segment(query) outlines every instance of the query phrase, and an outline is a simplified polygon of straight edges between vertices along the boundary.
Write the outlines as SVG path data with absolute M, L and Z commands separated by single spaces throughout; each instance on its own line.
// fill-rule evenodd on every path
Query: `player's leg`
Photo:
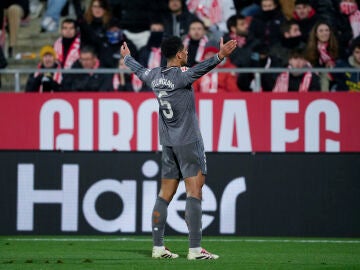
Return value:
M 178 255 L 169 251 L 164 245 L 164 234 L 167 216 L 167 209 L 169 204 L 177 190 L 179 183 L 179 170 L 177 167 L 177 162 L 174 158 L 171 147 L 163 147 L 162 162 L 162 175 L 161 186 L 160 191 L 155 203 L 152 215 L 152 227 L 153 245 L 152 258 L 177 258 Z
M 177 150 L 177 154 L 182 175 L 184 174 L 186 191 L 187 196 L 185 210 L 185 218 L 189 231 L 189 248 L 188 259 L 218 259 L 217 255 L 208 253 L 206 250 L 201 247 L 202 229 L 202 208 L 201 204 L 202 196 L 202 188 L 205 182 L 205 175 L 207 174 L 206 157 L 202 140 L 183 146 Z
M 197 175 L 193 177 L 189 177 L 185 179 L 185 182 L 187 195 L 185 211 L 185 218 L 189 231 L 189 252 L 187 258 L 190 260 L 217 259 L 220 257 L 207 251 L 201 247 L 202 231 L 202 224 L 201 220 L 202 216 L 202 209 L 201 205 L 202 195 L 202 188 L 205 182 L 205 177 L 200 170 Z
M 202 229 L 202 220 L 201 222 L 202 214 L 202 208 L 201 204 L 202 198 L 202 187 L 205 182 L 205 177 L 200 170 L 199 170 L 197 175 L 185 179 L 186 194 L 185 217 L 186 222 L 189 230 L 189 248 L 196 248 L 201 247 Z
M 167 209 L 169 204 L 177 189 L 179 182 L 177 179 L 162 179 L 161 184 L 161 188 L 158 196 L 155 203 L 152 215 L 152 228 L 153 242 L 153 246 L 160 246 L 158 247 L 164 246 L 164 234 L 167 216 Z
M 161 189 L 158 197 L 155 203 L 152 216 L 152 227 L 153 245 L 152 258 L 177 258 L 178 256 L 177 254 L 173 253 L 165 247 L 164 242 L 164 234 L 167 216 L 167 209 L 170 202 L 176 192 L 180 180 L 174 179 L 162 179 L 161 184 Z

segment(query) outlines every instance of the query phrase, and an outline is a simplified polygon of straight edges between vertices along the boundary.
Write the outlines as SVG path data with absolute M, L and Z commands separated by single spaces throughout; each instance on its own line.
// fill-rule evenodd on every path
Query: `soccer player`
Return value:
M 167 215 L 167 208 L 177 190 L 180 179 L 184 179 L 186 190 L 185 220 L 189 231 L 189 251 L 187 256 L 188 260 L 203 259 L 219 259 L 218 255 L 212 254 L 201 247 L 202 229 L 202 209 L 201 205 L 202 195 L 202 187 L 205 182 L 205 175 L 207 174 L 206 159 L 203 142 L 200 131 L 195 109 L 195 100 L 192 85 L 194 81 L 214 68 L 226 57 L 230 55 L 237 46 L 235 40 L 231 40 L 224 44 L 221 38 L 220 43 L 220 49 L 217 54 L 191 68 L 186 68 L 188 53 L 179 37 L 170 37 L 162 42 L 161 50 L 167 60 L 167 66 L 150 69 L 145 68 L 135 61 L 125 42 L 121 48 L 121 54 L 124 58 L 125 64 L 144 82 L 155 92 L 159 105 L 159 130 L 160 142 L 163 148 L 162 157 L 161 188 L 153 210 L 152 221 L 153 248 L 152 258 L 163 258 L 176 259 L 178 255 L 168 250 L 164 245 L 164 232 Z

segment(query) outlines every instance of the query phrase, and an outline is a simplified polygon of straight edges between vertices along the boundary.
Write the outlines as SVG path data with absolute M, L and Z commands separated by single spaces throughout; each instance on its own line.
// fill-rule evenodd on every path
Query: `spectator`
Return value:
M 336 19 L 337 24 L 336 28 L 339 39 L 339 44 L 341 48 L 339 52 L 342 58 L 346 58 L 352 52 L 349 52 L 351 40 L 359 36 L 360 34 L 360 10 L 358 9 L 358 5 L 355 0 L 341 0 L 338 6 L 339 13 Z
M 62 21 L 61 26 L 61 31 L 60 29 L 61 36 L 56 40 L 54 44 L 54 48 L 56 52 L 57 58 L 63 68 L 67 69 L 71 67 L 75 61 L 79 60 L 80 50 L 80 35 L 77 29 L 77 24 L 75 20 L 69 18 Z
M 209 93 L 232 92 L 238 92 L 239 90 L 237 86 L 237 78 L 235 73 L 231 72 L 212 72 L 205 75 L 193 83 L 193 87 L 195 92 Z M 204 51 L 203 60 L 209 59 L 215 55 L 219 50 L 215 47 L 207 47 Z M 236 66 L 231 63 L 229 58 L 227 58 L 219 64 L 217 68 L 236 68 Z
M 183 0 L 169 0 L 168 5 L 169 11 L 165 14 L 163 19 L 165 28 L 164 33 L 166 37 L 172 36 L 176 36 L 183 37 L 188 33 L 190 24 L 193 21 L 197 19 L 197 17 L 188 11 L 186 4 Z
M 303 36 L 303 42 L 307 42 L 309 34 L 311 30 L 314 26 L 318 19 L 319 19 L 314 8 L 311 5 L 309 0 L 296 0 L 295 3 L 295 7 L 294 14 L 293 16 L 295 21 L 297 21 L 300 27 L 301 32 Z
M 207 29 L 212 35 L 213 39 L 217 40 L 227 31 L 226 26 L 226 22 L 229 17 L 235 13 L 235 8 L 233 0 L 187 0 L 187 5 L 190 12 L 196 15 L 199 19 L 203 21 Z
M 164 24 L 161 22 L 153 22 L 150 26 L 150 30 L 151 34 L 147 43 L 144 47 L 140 49 L 139 54 L 139 63 L 145 67 L 149 68 L 153 68 L 161 66 L 166 64 L 166 59 L 162 56 L 161 51 L 161 44 L 164 37 Z
M 280 67 L 284 67 L 288 65 L 289 53 L 295 49 L 299 48 L 304 50 L 307 44 L 303 42 L 302 34 L 299 26 L 297 22 L 293 20 L 289 21 L 285 21 L 281 26 L 281 30 L 282 36 L 280 41 L 271 46 L 269 54 L 274 57 L 278 58 Z
M 116 91 L 133 92 L 137 92 L 141 91 L 143 87 L 143 83 L 142 82 L 134 73 L 119 73 L 121 72 L 114 74 L 113 79 L 113 87 Z M 124 60 L 122 57 L 119 62 L 119 69 L 127 70 L 131 70 L 124 64 Z
M 234 0 L 234 4 L 238 14 L 242 14 L 241 15 L 246 17 L 248 16 L 252 17 L 260 13 L 261 12 L 260 3 L 261 0 Z
M 187 64 L 191 67 L 200 62 L 204 52 L 206 46 L 209 40 L 208 39 L 206 35 L 205 25 L 204 25 L 202 21 L 198 20 L 195 20 L 190 24 L 189 29 L 188 35 L 183 39 L 184 46 L 188 51 L 188 60 Z
M 318 1 L 320 0 L 310 0 L 310 5 L 315 9 L 316 13 L 318 16 L 318 20 L 321 20 L 327 22 L 331 27 L 335 27 L 336 25 L 337 6 L 339 2 L 339 0 L 324 0 Z
M 140 49 L 139 54 L 139 63 L 145 67 L 149 68 L 153 68 L 161 66 L 166 65 L 166 59 L 162 56 L 161 49 L 161 45 L 164 35 L 164 26 L 162 22 L 153 22 L 150 26 L 150 31 L 151 33 L 147 45 Z M 153 91 L 145 85 L 143 85 L 142 91 Z M 139 84 L 142 83 L 139 79 Z
M 296 49 L 290 53 L 289 60 L 289 65 L 288 67 L 290 71 L 281 73 L 277 78 L 275 86 L 272 92 L 287 92 L 294 91 L 298 92 L 319 91 L 320 89 L 320 83 L 318 75 L 310 71 L 304 72 L 295 72 L 290 69 L 296 69 L 311 68 L 311 64 L 306 60 L 303 51 L 300 49 Z
M 244 16 L 240 15 L 232 15 L 227 21 L 227 27 L 229 32 L 224 35 L 224 43 L 232 39 L 237 40 L 237 47 L 230 56 L 230 59 L 233 64 L 238 67 L 249 67 L 251 60 L 251 53 L 253 49 L 256 45 L 260 43 L 259 41 L 249 36 L 249 22 Z
M 253 73 L 239 73 L 237 83 L 238 87 L 243 91 L 270 91 L 273 89 L 277 74 L 275 73 L 264 73 L 260 74 L 261 81 L 261 85 L 256 85 L 255 74 Z M 251 54 L 251 59 L 249 67 L 254 68 L 260 68 L 269 69 L 275 67 L 279 67 L 278 59 L 275 57 L 270 55 L 269 52 L 268 47 L 260 43 L 253 47 Z
M 26 85 L 25 92 L 54 92 L 61 91 L 62 87 L 61 86 L 62 76 L 60 72 L 61 67 L 60 63 L 56 62 L 56 53 L 52 46 L 47 45 L 42 47 L 40 53 L 40 57 L 41 61 L 38 65 L 38 70 L 35 74 L 30 74 Z M 58 69 L 59 71 L 54 73 L 47 72 L 43 73 L 41 70 L 44 69 Z
M 107 27 L 112 18 L 110 6 L 107 0 L 91 0 L 89 5 L 85 12 L 84 17 L 78 14 L 78 18 L 81 34 L 81 45 L 94 47 L 98 56 L 104 41 L 106 41 L 106 33 Z
M 112 68 L 117 68 L 119 64 L 120 57 L 120 48 L 123 42 L 127 42 L 128 47 L 132 50 L 134 59 L 138 59 L 138 53 L 134 44 L 127 37 L 120 25 L 120 22 L 116 19 L 112 19 L 108 25 L 106 32 L 106 38 L 103 42 L 100 51 L 99 57 L 101 65 L 105 67 Z
M 64 74 L 63 87 L 66 91 L 87 91 L 92 92 L 97 91 L 101 92 L 106 91 L 113 91 L 113 83 L 112 81 L 113 75 L 109 74 L 100 74 L 95 72 L 100 66 L 100 62 L 96 54 L 95 49 L 89 46 L 81 47 L 80 54 L 80 59 L 73 64 L 72 69 L 76 70 L 85 69 L 89 69 L 94 70 L 88 74 L 84 73 Z
M 260 40 L 266 46 L 270 46 L 278 42 L 281 38 L 280 25 L 285 19 L 280 6 L 278 0 L 261 0 L 261 11 L 259 15 L 254 16 L 251 22 L 249 32 L 254 35 L 255 38 Z
M 307 58 L 310 62 L 312 66 L 316 67 L 320 67 L 331 68 L 335 66 L 335 62 L 338 57 L 338 42 L 336 37 L 334 33 L 330 27 L 329 23 L 320 21 L 316 23 L 310 33 L 306 51 Z M 333 83 L 333 79 L 331 73 L 320 73 L 321 83 L 321 91 L 329 91 Z
M 14 48 L 16 47 L 17 43 L 18 34 L 21 21 L 27 18 L 29 14 L 29 0 L 2 0 L 0 4 L 0 22 L 3 23 L 4 19 L 4 14 L 7 19 L 9 33 L 8 56 L 10 58 L 12 58 L 14 54 Z
M 353 40 L 351 47 L 351 55 L 346 59 L 342 59 L 338 60 L 335 67 L 340 68 L 350 68 L 354 70 L 354 72 L 335 73 L 333 74 L 336 82 L 336 91 L 345 91 L 360 92 L 360 37 Z

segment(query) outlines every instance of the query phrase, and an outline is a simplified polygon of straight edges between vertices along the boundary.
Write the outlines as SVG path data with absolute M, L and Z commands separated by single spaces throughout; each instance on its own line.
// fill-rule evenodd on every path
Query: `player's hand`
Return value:
M 221 60 L 226 57 L 227 57 L 234 51 L 237 46 L 237 44 L 236 40 L 230 40 L 224 44 L 223 42 L 223 38 L 221 38 L 220 41 L 220 50 L 218 54 L 218 55 Z
M 124 57 L 127 55 L 130 55 L 131 53 L 128 47 L 126 42 L 123 42 L 123 44 L 121 46 L 120 52 L 123 58 Z

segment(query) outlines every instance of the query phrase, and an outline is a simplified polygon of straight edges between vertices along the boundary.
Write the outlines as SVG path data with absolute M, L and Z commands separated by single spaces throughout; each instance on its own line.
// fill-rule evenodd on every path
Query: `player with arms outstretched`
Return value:
M 167 208 L 177 190 L 180 179 L 185 179 L 186 194 L 185 219 L 189 232 L 189 251 L 187 256 L 188 260 L 203 259 L 219 259 L 218 255 L 212 254 L 201 247 L 202 229 L 202 209 L 201 205 L 202 195 L 202 190 L 207 172 L 205 151 L 195 110 L 195 101 L 192 83 L 200 77 L 214 68 L 226 57 L 230 55 L 237 46 L 235 40 L 231 40 L 224 44 L 221 38 L 220 43 L 220 50 L 215 56 L 202 62 L 191 68 L 186 68 L 188 53 L 179 37 L 170 37 L 162 42 L 161 50 L 167 60 L 167 67 L 159 67 L 151 69 L 145 68 L 132 58 L 126 43 L 121 47 L 121 54 L 124 58 L 125 64 L 144 82 L 152 89 L 156 96 L 159 104 L 159 130 L 160 142 L 163 148 L 162 157 L 161 188 L 153 210 L 152 221 L 153 248 L 152 258 L 178 258 L 177 254 L 171 252 L 164 245 L 164 232 L 167 216 Z

